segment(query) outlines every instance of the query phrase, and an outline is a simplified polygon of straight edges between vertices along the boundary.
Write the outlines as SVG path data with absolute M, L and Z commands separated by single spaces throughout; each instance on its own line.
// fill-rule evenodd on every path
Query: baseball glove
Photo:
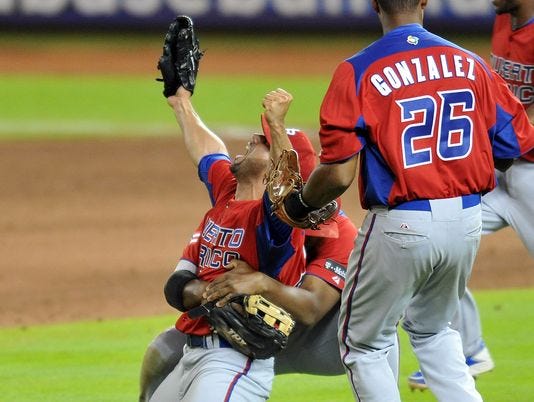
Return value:
M 163 93 L 165 97 L 173 96 L 181 85 L 192 93 L 194 92 L 199 65 L 199 61 L 204 53 L 200 50 L 193 26 L 193 22 L 191 18 L 184 15 L 180 15 L 171 23 L 165 36 L 163 47 L 163 52 L 159 59 L 157 66 L 163 76 L 155 80 L 165 83 Z
M 281 155 L 276 165 L 272 164 L 270 169 L 265 178 L 267 191 L 272 205 L 272 213 L 276 214 L 280 220 L 294 227 L 317 230 L 322 223 L 329 219 L 337 213 L 338 207 L 337 202 L 333 201 L 321 208 L 317 209 L 307 206 L 302 199 L 301 194 L 303 183 L 299 168 L 297 153 L 293 150 L 283 150 Z M 289 201 L 295 201 L 291 204 L 296 204 L 297 208 L 287 208 Z M 288 210 L 294 211 L 301 207 L 298 211 L 302 215 L 298 216 Z
M 217 307 L 214 302 L 209 302 L 187 312 L 191 318 L 197 318 L 205 315 L 208 321 L 216 333 L 227 341 L 238 351 L 254 359 L 268 359 L 287 346 L 287 339 L 294 327 L 295 323 L 291 316 L 281 308 L 259 295 L 240 295 L 232 298 L 222 307 Z

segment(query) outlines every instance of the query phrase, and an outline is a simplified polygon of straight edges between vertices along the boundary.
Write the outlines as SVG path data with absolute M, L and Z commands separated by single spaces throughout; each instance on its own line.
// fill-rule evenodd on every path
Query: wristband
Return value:
M 164 291 L 165 296 L 168 304 L 182 312 L 187 310 L 183 303 L 183 291 L 185 287 L 191 280 L 198 279 L 197 275 L 196 275 L 190 271 L 184 269 L 180 269 L 182 270 L 175 271 L 169 278 L 165 286 Z
M 307 216 L 309 212 L 316 210 L 316 208 L 309 206 L 303 199 L 301 190 L 300 192 L 294 192 L 288 195 L 284 202 L 284 207 L 287 214 L 290 218 L 299 221 L 303 219 Z

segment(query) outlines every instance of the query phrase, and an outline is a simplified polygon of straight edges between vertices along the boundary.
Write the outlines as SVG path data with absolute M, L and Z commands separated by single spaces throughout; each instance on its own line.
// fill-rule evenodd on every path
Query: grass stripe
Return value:
M 130 135 L 134 136 L 159 134 L 177 127 L 173 114 L 160 92 L 160 85 L 155 85 L 151 77 L 75 77 L 0 75 L 0 86 L 4 95 L 0 98 L 0 137 L 15 138 L 21 134 L 44 137 L 65 136 L 70 129 L 74 135 L 87 134 L 93 129 L 96 135 Z M 209 76 L 203 77 L 193 99 L 196 110 L 210 127 L 227 129 L 239 126 L 259 128 L 259 115 L 262 111 L 261 100 L 266 91 L 280 86 L 290 90 L 299 101 L 294 103 L 288 117 L 290 125 L 302 127 L 317 127 L 319 105 L 328 81 L 326 77 L 308 77 L 296 80 L 271 77 L 234 77 L 230 78 Z
M 131 401 L 136 399 L 140 364 L 146 345 L 154 336 L 174 322 L 174 315 L 108 320 L 0 329 L 0 379 L 0 400 L 23 402 L 51 401 L 58 402 L 94 401 Z M 534 330 L 534 289 L 512 289 L 475 292 L 482 318 L 485 339 L 496 363 L 495 370 L 477 379 L 477 386 L 487 402 L 525 402 L 532 399 L 531 374 L 534 370 L 534 339 L 531 335 Z M 284 375 L 276 377 L 270 402 L 342 402 L 353 400 L 345 376 L 325 377 L 302 375 Z M 401 366 L 400 387 L 403 400 L 414 402 L 436 401 L 429 392 L 409 392 L 405 378 L 418 367 L 409 346 L 405 333 L 401 331 Z

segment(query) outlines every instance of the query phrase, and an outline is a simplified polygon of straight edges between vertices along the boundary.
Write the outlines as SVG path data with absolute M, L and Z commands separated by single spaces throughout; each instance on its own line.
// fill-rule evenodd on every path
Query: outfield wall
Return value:
M 143 29 L 159 27 L 167 23 L 175 14 L 186 14 L 194 17 L 198 27 L 205 29 L 218 29 L 307 30 L 377 29 L 378 22 L 375 12 L 371 9 L 369 0 L 0 0 L 0 26 L 6 27 L 91 28 L 124 28 Z M 430 0 L 425 15 L 425 25 L 432 29 L 442 29 L 468 31 L 486 31 L 491 25 L 494 15 L 493 8 L 489 0 Z

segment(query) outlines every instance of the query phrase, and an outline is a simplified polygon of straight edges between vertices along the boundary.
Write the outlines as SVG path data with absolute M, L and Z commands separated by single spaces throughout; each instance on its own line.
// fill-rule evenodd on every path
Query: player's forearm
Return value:
M 187 269 L 176 269 L 167 280 L 167 281 L 164 287 L 164 293 L 168 304 L 180 311 L 186 311 L 193 307 L 198 306 L 203 300 L 202 295 L 207 285 L 207 282 L 198 279 L 195 273 Z
M 270 149 L 270 157 L 276 164 L 283 150 L 287 150 L 292 149 L 292 145 L 287 135 L 285 127 L 285 117 L 292 101 L 292 95 L 280 88 L 279 88 L 266 94 L 262 103 L 265 109 L 264 116 L 269 126 L 272 141 Z
M 302 196 L 304 201 L 310 206 L 319 208 L 340 196 L 350 185 L 355 177 L 358 158 L 354 157 L 343 163 L 335 164 L 322 164 L 317 167 L 312 174 L 303 189 Z
M 317 323 L 324 315 L 328 310 L 324 311 L 319 307 L 316 295 L 308 290 L 296 287 L 287 286 L 267 276 L 268 280 L 265 289 L 262 293 L 264 297 L 283 308 L 292 315 L 295 320 L 301 324 L 308 326 Z
M 283 150 L 288 150 L 292 149 L 292 145 L 286 133 L 284 121 L 283 120 L 279 120 L 268 124 L 271 131 L 271 135 L 272 143 L 270 149 L 270 156 L 272 160 L 276 162 L 279 158 Z
M 181 129 L 183 135 L 186 148 L 196 167 L 204 155 L 216 153 L 228 154 L 227 148 L 222 140 L 205 125 L 197 114 L 188 98 L 175 97 L 172 101 L 171 105 L 175 114 L 176 119 Z
M 200 280 L 192 280 L 184 287 L 182 295 L 184 307 L 188 310 L 194 307 L 198 306 L 203 303 L 204 300 L 202 296 L 208 283 L 208 282 Z

